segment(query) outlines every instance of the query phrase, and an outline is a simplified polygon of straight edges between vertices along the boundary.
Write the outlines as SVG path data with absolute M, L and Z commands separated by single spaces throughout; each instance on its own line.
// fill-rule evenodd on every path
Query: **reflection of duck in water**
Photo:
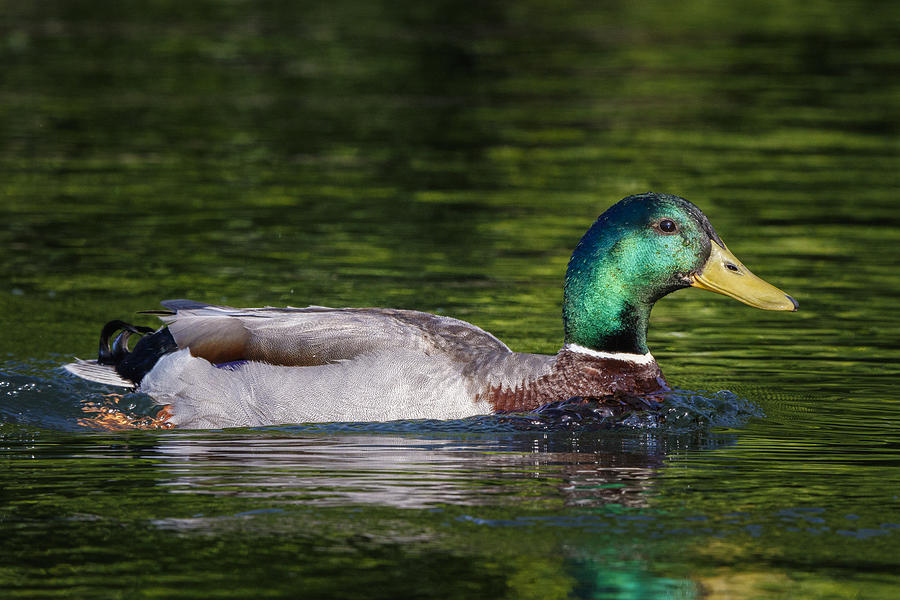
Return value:
M 667 389 L 661 372 L 645 343 L 652 304 L 667 294 L 690 285 L 728 295 L 749 305 L 768 310 L 797 310 L 796 301 L 751 273 L 731 254 L 698 207 L 676 196 L 649 193 L 627 197 L 603 213 L 576 246 L 566 272 L 564 302 L 565 346 L 554 356 L 513 352 L 494 336 L 464 321 L 415 311 L 371 308 L 330 309 L 326 307 L 237 309 L 182 300 L 163 302 L 170 312 L 159 313 L 167 326 L 142 338 L 130 353 L 127 348 L 128 335 L 152 331 L 115 320 L 103 328 L 99 360 L 72 363 L 66 369 L 84 378 L 113 385 L 135 387 L 166 406 L 164 414 L 170 424 L 194 428 L 334 421 L 369 421 L 423 418 L 456 418 L 499 411 L 526 410 L 574 396 L 650 395 Z M 111 347 L 110 336 L 121 329 Z

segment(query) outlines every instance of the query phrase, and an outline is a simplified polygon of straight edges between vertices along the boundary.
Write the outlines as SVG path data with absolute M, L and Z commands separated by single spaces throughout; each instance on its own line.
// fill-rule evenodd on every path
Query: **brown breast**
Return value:
M 557 355 L 550 373 L 522 382 L 514 387 L 500 386 L 489 386 L 478 394 L 478 400 L 487 400 L 497 412 L 528 411 L 548 403 L 568 399 L 575 396 L 595 398 L 609 397 L 611 401 L 622 395 L 641 396 L 665 391 L 669 389 L 657 363 L 641 364 L 620 360 L 592 356 L 563 349 Z

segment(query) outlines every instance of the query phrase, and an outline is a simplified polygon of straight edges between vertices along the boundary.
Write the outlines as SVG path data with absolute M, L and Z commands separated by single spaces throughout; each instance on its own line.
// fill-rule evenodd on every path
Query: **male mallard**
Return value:
M 195 428 L 340 421 L 372 421 L 427 418 L 450 419 L 502 411 L 523 411 L 575 396 L 651 395 L 667 390 L 665 380 L 645 341 L 652 304 L 675 290 L 692 286 L 720 293 L 761 309 L 795 311 L 799 305 L 788 295 L 752 274 L 726 247 L 705 216 L 695 205 L 677 196 L 649 193 L 627 197 L 604 212 L 581 239 L 569 260 L 565 281 L 563 311 L 565 344 L 555 356 L 513 352 L 494 336 L 464 321 L 411 310 L 319 307 L 237 309 L 182 300 L 162 302 L 169 311 L 159 313 L 166 326 L 142 338 L 130 353 L 126 344 L 131 333 L 148 334 L 153 330 L 112 320 L 102 330 L 99 359 L 65 365 L 70 372 L 89 380 L 139 389 L 163 406 L 167 424 Z M 121 331 L 110 347 L 110 336 Z

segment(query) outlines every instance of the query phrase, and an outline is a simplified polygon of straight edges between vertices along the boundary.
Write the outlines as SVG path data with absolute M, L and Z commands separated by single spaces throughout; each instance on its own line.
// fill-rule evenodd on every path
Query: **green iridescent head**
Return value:
M 752 306 L 772 310 L 796 310 L 797 303 L 784 293 L 755 276 L 729 252 L 703 213 L 688 200 L 672 195 L 648 193 L 627 197 L 604 212 L 581 239 L 568 264 L 563 311 L 566 343 L 608 352 L 647 353 L 646 334 L 652 305 L 665 295 L 682 288 L 693 286 L 729 295 Z

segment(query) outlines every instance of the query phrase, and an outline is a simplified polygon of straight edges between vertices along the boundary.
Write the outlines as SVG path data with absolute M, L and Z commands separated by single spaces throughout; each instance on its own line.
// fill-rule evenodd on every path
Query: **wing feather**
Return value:
M 455 360 L 468 360 L 482 353 L 510 351 L 508 347 L 491 334 L 464 321 L 417 311 L 373 308 L 331 308 L 318 306 L 277 308 L 270 307 L 243 309 L 211 305 L 185 300 L 164 301 L 161 303 L 175 314 L 161 315 L 180 348 L 190 348 L 191 353 L 216 363 L 245 359 L 286 366 L 305 366 L 320 365 L 353 358 L 365 354 L 403 349 L 419 351 L 425 354 L 445 353 Z

